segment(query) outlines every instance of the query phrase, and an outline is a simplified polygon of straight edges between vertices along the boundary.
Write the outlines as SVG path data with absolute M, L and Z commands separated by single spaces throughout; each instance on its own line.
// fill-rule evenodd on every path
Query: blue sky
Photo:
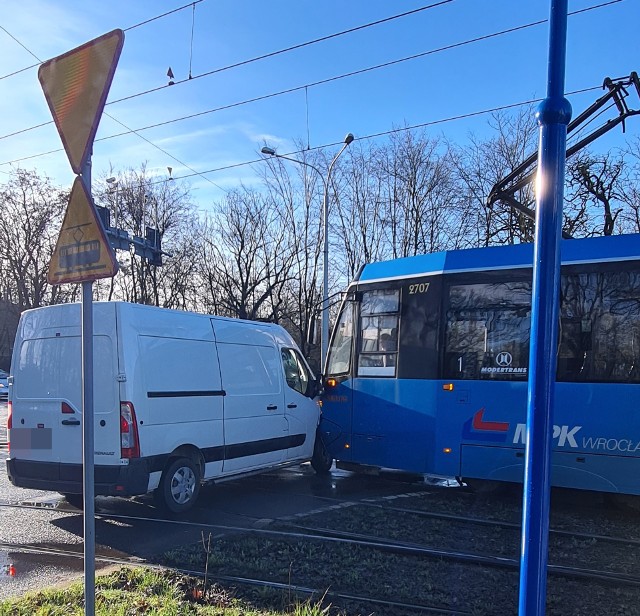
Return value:
M 106 106 L 105 112 L 133 130 L 298 87 L 295 91 L 140 132 L 148 141 L 134 134 L 101 140 L 126 130 L 106 114 L 101 120 L 93 155 L 94 179 L 147 161 L 150 172 L 161 180 L 172 166 L 175 179 L 188 176 L 195 202 L 203 209 L 241 181 L 250 184 L 258 180 L 255 164 L 209 173 L 204 172 L 261 158 L 258 151 L 265 142 L 284 153 L 294 150 L 295 139 L 316 147 L 339 143 L 349 131 L 359 139 L 405 125 L 415 125 L 545 96 L 548 24 L 542 24 L 305 89 L 305 85 L 548 18 L 550 0 L 455 0 L 346 35 L 204 77 L 199 75 L 268 53 L 436 3 L 412 0 L 326 0 L 320 3 L 307 0 L 204 0 L 192 6 L 127 31 L 123 51 L 109 97 L 110 102 L 167 84 L 166 70 L 171 66 L 177 82 L 188 77 L 190 62 L 193 80 Z M 37 67 L 4 77 L 37 62 L 15 39 L 44 61 L 116 28 L 126 28 L 187 4 L 178 0 L 112 0 L 108 2 L 65 0 L 23 0 L 4 11 L 0 41 L 0 137 L 51 120 L 37 77 Z M 600 85 L 606 76 L 621 77 L 640 70 L 637 25 L 640 21 L 640 2 L 624 0 L 569 18 L 566 92 Z M 60 138 L 52 124 L 0 140 L 0 164 L 61 148 Z M 63 151 L 11 164 L 48 174 L 58 185 L 70 186 L 74 177 Z M 487 115 L 432 126 L 429 132 L 463 144 L 470 134 L 487 135 Z M 570 98 L 576 114 L 600 95 L 599 90 Z M 601 149 L 621 145 L 619 130 L 595 146 Z M 570 12 L 603 3 L 596 0 L 570 0 Z M 640 118 L 630 118 L 627 127 L 628 137 L 640 136 Z M 0 180 L 12 166 L 1 164 Z M 637 109 L 637 95 L 629 98 Z

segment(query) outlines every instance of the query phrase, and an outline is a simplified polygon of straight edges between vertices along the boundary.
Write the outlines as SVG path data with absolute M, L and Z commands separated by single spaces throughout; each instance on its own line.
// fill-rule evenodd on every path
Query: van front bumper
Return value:
M 83 469 L 81 464 L 73 464 L 25 460 L 17 458 L 11 458 L 6 461 L 9 480 L 14 486 L 73 494 L 80 494 L 83 490 Z M 149 479 L 150 475 L 148 461 L 143 458 L 130 460 L 128 465 L 96 465 L 94 474 L 95 480 L 94 487 L 96 495 L 128 496 L 144 494 L 148 491 Z

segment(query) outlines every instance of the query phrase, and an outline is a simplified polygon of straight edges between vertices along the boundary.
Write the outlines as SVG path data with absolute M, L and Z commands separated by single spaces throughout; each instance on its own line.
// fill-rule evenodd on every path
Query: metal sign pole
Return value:
M 527 420 L 527 429 L 521 553 L 519 616 L 544 616 L 546 604 L 546 584 L 548 557 L 548 546 L 553 407 L 556 374 L 560 277 L 560 251 L 567 126 L 571 117 L 571 107 L 564 94 L 568 0 L 551 0 L 547 96 L 538 109 L 537 117 L 540 128 L 540 141 L 538 165 L 536 223 L 533 272 L 532 303 Z
M 94 490 L 94 422 L 93 335 L 93 310 L 92 301 L 93 281 L 83 281 L 82 286 L 82 312 L 81 329 L 82 351 L 82 402 L 83 432 L 83 484 L 84 506 L 83 520 L 84 538 L 84 582 L 85 616 L 94 616 L 95 612 L 95 513 Z M 91 157 L 89 156 L 83 168 L 82 179 L 89 194 L 91 194 Z
M 38 77 L 74 173 L 78 174 L 73 186 L 60 233 L 50 263 L 47 279 L 51 285 L 82 282 L 81 329 L 82 367 L 83 483 L 84 579 L 85 616 L 95 616 L 95 563 L 94 404 L 92 280 L 116 276 L 118 264 L 91 198 L 91 156 L 95 136 L 124 42 L 124 31 L 117 29 L 44 63 L 38 69 Z M 86 257 L 82 259 L 78 255 L 89 246 L 97 246 Z M 78 259 L 65 258 L 74 249 Z

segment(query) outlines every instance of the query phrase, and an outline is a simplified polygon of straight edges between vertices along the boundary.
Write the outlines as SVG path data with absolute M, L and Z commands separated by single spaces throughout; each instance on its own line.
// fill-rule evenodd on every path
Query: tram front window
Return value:
M 347 302 L 344 306 L 338 322 L 335 331 L 329 350 L 327 368 L 327 375 L 333 375 L 345 374 L 350 371 L 352 354 L 353 328 L 353 306 L 351 302 Z

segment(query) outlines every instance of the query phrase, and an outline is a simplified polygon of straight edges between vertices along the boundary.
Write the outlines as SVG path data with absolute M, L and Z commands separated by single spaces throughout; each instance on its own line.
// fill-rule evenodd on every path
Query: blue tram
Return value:
M 531 299 L 533 246 L 525 244 L 435 253 L 366 265 L 349 287 L 333 332 L 326 367 L 320 435 L 327 454 L 345 466 L 356 464 L 461 478 L 517 482 L 523 479 Z M 640 235 L 627 235 L 562 241 L 561 308 L 553 430 L 552 485 L 600 491 L 640 494 Z

